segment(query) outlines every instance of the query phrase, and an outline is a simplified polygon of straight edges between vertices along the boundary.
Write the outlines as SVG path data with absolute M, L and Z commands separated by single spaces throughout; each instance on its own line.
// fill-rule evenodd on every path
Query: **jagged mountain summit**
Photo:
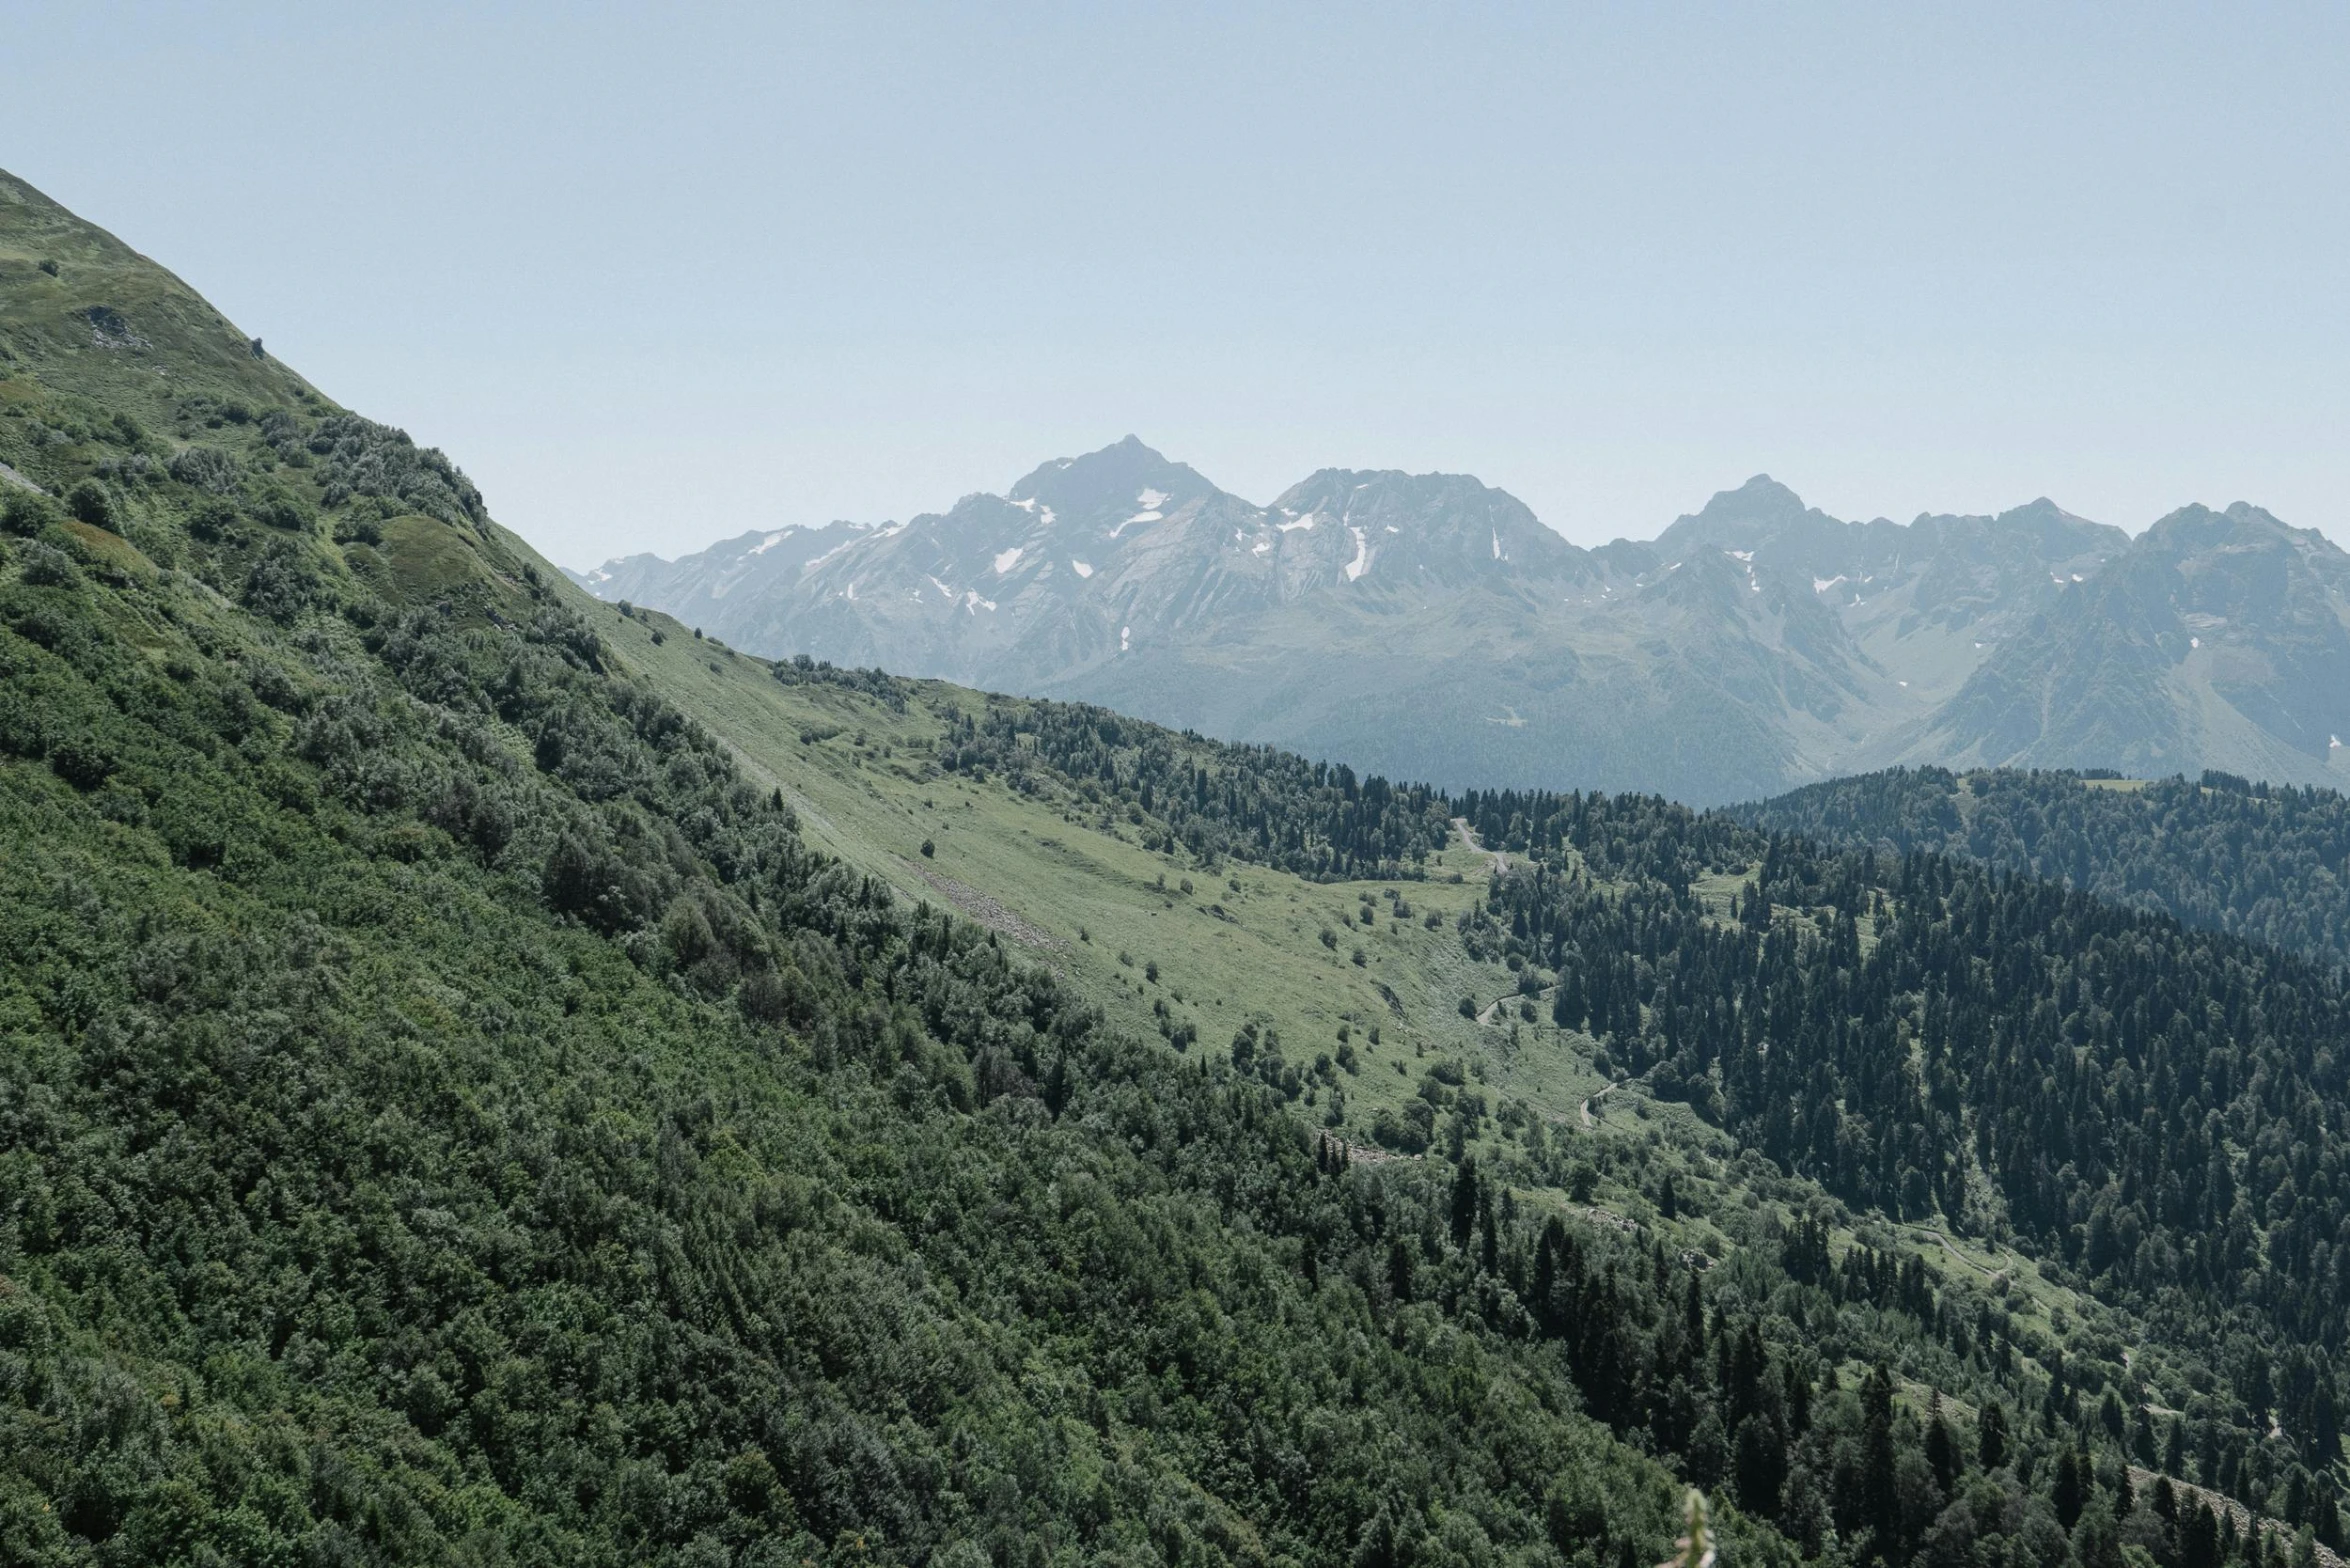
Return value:
M 1698 803 L 1753 797 L 1841 772 L 1899 762 L 2118 767 L 2161 773 L 2215 767 L 2290 782 L 2336 781 L 2350 694 L 2350 558 L 2316 533 L 2290 529 L 2253 507 L 2178 512 L 2138 539 L 2041 499 L 1994 516 L 1923 515 L 1908 524 L 1831 518 L 1765 475 L 1722 493 L 1654 538 L 1587 550 L 1562 539 L 1514 497 L 1468 476 L 1326 469 L 1257 506 L 1130 436 L 1097 452 L 1046 463 L 1012 486 L 900 524 L 790 529 L 744 536 L 674 562 L 636 555 L 574 577 L 592 593 L 660 608 L 761 655 L 799 654 L 1033 694 L 1080 698 L 1225 737 L 1279 743 L 1412 778 L 1648 789 Z

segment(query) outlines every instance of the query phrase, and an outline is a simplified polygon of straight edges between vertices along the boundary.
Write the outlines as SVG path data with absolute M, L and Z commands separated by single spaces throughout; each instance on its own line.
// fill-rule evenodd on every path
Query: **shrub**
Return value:
M 354 496 L 383 498 L 398 503 L 402 508 L 455 525 L 487 519 L 480 493 L 455 465 L 436 449 L 418 449 L 406 432 L 350 414 L 336 414 L 319 421 L 307 440 L 329 507 L 339 507 Z
M 200 541 L 214 543 L 233 536 L 240 516 L 236 507 L 225 498 L 211 497 L 201 503 L 190 517 L 188 526 L 191 534 Z
M 290 624 L 322 596 L 324 584 L 317 570 L 299 549 L 280 541 L 254 560 L 240 594 L 246 607 L 281 624 Z
M 558 840 L 543 868 L 541 882 L 542 899 L 553 912 L 574 918 L 606 935 L 634 924 L 625 863 L 618 856 L 575 833 L 567 832 Z
M 78 790 L 87 793 L 103 785 L 120 767 L 119 760 L 102 744 L 90 738 L 78 736 L 63 741 L 52 748 L 49 758 L 51 769 L 60 778 Z
M 268 526 L 287 532 L 309 531 L 315 521 L 306 505 L 283 485 L 275 481 L 268 481 L 254 487 L 246 506 L 250 514 Z M 380 528 L 376 537 L 380 541 Z
M 56 503 L 46 496 L 33 491 L 11 490 L 0 503 L 0 527 L 12 534 L 25 537 L 36 535 L 44 528 L 61 519 L 62 514 Z
M 231 496 L 237 491 L 243 468 L 234 455 L 219 447 L 195 445 L 175 455 L 168 466 L 172 479 L 218 496 Z
M 34 586 L 67 587 L 80 582 L 80 573 L 71 560 L 63 552 L 35 540 L 24 547 L 23 577 L 25 582 Z
M 74 485 L 66 495 L 66 506 L 75 519 L 93 527 L 112 528 L 115 520 L 115 507 L 111 493 L 97 480 L 85 478 Z

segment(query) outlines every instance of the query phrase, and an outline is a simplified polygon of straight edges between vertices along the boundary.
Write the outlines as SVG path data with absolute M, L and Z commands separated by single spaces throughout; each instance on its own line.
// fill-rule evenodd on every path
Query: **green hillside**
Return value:
M 954 715 L 994 714 L 1016 725 L 1039 706 L 928 682 L 784 670 L 726 652 L 661 616 L 604 610 L 592 625 L 737 752 L 748 778 L 784 793 L 812 842 L 892 885 L 906 901 L 948 905 L 994 928 L 1014 946 L 1101 1002 L 1112 1022 L 1141 1034 L 1168 1035 L 1188 1027 L 1203 1053 L 1220 1055 L 1245 1024 L 1272 1031 L 1305 1081 L 1299 1097 L 1318 1124 L 1363 1141 L 1378 1108 L 1402 1109 L 1434 1060 L 1468 1062 L 1562 1118 L 1601 1083 L 1557 1030 L 1520 1021 L 1520 1038 L 1549 1042 L 1536 1059 L 1508 1050 L 1509 1028 L 1481 1027 L 1458 1011 L 1465 995 L 1482 1011 L 1516 990 L 1517 977 L 1499 962 L 1476 963 L 1462 950 L 1455 927 L 1481 895 L 1492 857 L 1468 849 L 1440 816 L 1445 842 L 1401 880 L 1318 880 L 1244 859 L 1147 848 L 1168 831 L 1160 813 L 1108 811 L 1056 770 L 1037 765 L 1016 783 L 986 769 L 945 771 L 938 764 Z M 1221 748 L 1166 735 L 1174 747 L 1207 757 Z M 1344 1123 L 1327 1123 L 1334 1097 L 1344 1103 Z
M 586 623 L 447 461 L 325 403 L 149 266 L 14 185 L 0 211 L 8 540 L 0 603 L 4 1175 L 0 1554 L 17 1561 L 1043 1561 L 1059 1556 L 1318 1560 L 1377 1550 L 1479 1560 L 1577 1532 L 1606 1557 L 1659 1553 L 1675 1527 L 1669 1474 L 1583 1416 L 1548 1358 L 1454 1309 L 1478 1262 L 1439 1245 L 1413 1289 L 1353 1284 L 1338 1246 L 1321 1281 L 1312 1236 L 1433 1236 L 1442 1196 L 1414 1173 L 1336 1175 L 1279 1099 L 1131 1034 L 991 932 L 915 903 L 808 837 L 880 866 L 899 845 L 838 738 L 793 805 L 660 687 L 695 695 L 686 649 Z M 764 698 L 775 741 L 816 711 L 766 675 L 714 695 Z M 1152 930 L 1152 913 L 1102 882 L 1104 941 Z M 1298 965 L 1295 1008 L 1338 993 Z
M 2341 993 L 2291 960 L 1919 856 L 1909 870 L 1784 844 L 1644 798 L 1432 794 L 1082 709 L 738 655 L 670 620 L 592 602 L 497 525 L 454 464 L 328 402 L 153 265 L 0 178 L 0 1560 L 35 1562 L 1061 1563 L 1654 1564 L 1689 1525 L 1683 1488 L 1704 1488 L 1724 1561 L 2156 1564 L 2329 1561 L 2339 1535 Z M 2108 954 L 2130 946 L 2173 959 L 2150 1022 L 2116 1007 Z M 2214 1219 L 2238 1251 L 2192 1281 L 2156 1271 Z M 2174 1194 L 2152 1170 L 2162 1136 L 2193 1137 L 2206 1183 Z M 2001 1008 L 1959 1009 L 1974 965 L 2003 978 Z M 1772 1096 L 1801 1105 L 1805 1140 L 1771 1122 Z

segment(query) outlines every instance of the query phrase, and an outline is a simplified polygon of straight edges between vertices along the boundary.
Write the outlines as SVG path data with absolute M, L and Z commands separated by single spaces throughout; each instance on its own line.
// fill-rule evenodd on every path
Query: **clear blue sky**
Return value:
M 341 400 L 446 448 L 483 484 L 498 515 L 567 565 L 800 520 L 903 517 L 1132 431 L 1257 501 L 1324 464 L 1470 471 L 1519 495 L 1571 539 L 1649 534 L 1717 489 L 1766 470 L 1840 516 L 1994 509 L 2040 495 L 2134 530 L 2181 502 L 2249 499 L 2350 540 L 2350 8 L 1053 6 L 275 8 L 18 4 L 0 36 L 4 165 L 171 266 Z

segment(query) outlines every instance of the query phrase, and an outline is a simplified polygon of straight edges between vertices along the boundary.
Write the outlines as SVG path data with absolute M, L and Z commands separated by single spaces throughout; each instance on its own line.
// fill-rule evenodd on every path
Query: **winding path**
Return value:
M 1996 1279 L 2002 1277 L 2006 1271 L 1989 1269 L 1973 1261 L 1960 1252 L 1945 1234 L 1937 1229 L 1926 1227 L 1913 1227 L 1913 1235 L 1928 1236 L 1939 1242 L 1949 1256 L 1961 1264 L 1988 1278 Z
M 1453 818 L 1453 822 L 1465 847 L 1473 852 L 1489 854 L 1493 874 L 1500 875 L 1508 872 L 1509 864 L 1506 853 L 1498 851 L 1487 851 L 1480 843 L 1465 818 Z

